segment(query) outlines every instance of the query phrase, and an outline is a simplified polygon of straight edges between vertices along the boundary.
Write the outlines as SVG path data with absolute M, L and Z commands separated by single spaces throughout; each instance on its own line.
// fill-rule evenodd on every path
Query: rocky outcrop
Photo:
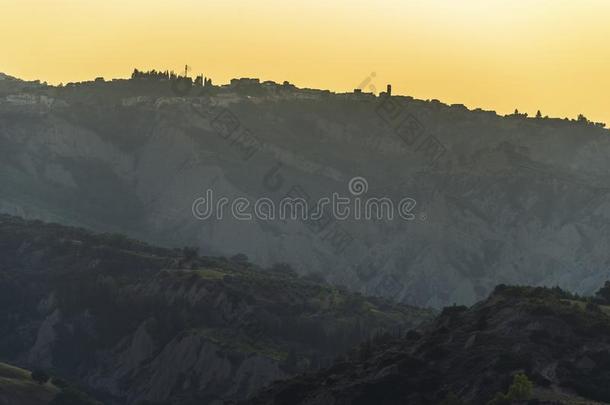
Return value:
M 55 328 L 61 323 L 61 312 L 59 309 L 55 309 L 50 315 L 43 320 L 37 332 L 36 340 L 33 347 L 28 351 L 28 363 L 33 364 L 37 364 L 45 368 L 49 368 L 53 365 L 52 354 L 52 347 L 56 340 L 57 336 Z
M 231 350 L 212 340 L 204 333 L 193 331 L 174 338 L 162 347 L 157 348 L 153 338 L 146 331 L 143 323 L 134 334 L 122 342 L 110 350 L 98 353 L 99 365 L 86 372 L 85 380 L 88 386 L 97 391 L 109 394 L 116 398 L 124 398 L 130 403 L 145 400 L 161 402 L 170 398 L 174 400 L 181 398 L 200 398 L 208 403 L 221 403 L 228 398 L 246 398 L 262 387 L 289 374 L 281 370 L 277 359 L 254 353 L 241 353 Z

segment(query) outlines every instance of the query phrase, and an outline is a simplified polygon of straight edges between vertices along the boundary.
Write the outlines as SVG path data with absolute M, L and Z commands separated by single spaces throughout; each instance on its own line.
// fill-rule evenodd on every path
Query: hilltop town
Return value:
M 217 105 L 227 105 L 246 98 L 256 101 L 289 99 L 296 100 L 323 100 L 331 98 L 337 100 L 363 102 L 374 102 L 387 96 L 401 101 L 429 107 L 435 110 L 441 108 L 463 113 L 472 112 L 490 118 L 503 116 L 494 111 L 478 108 L 470 109 L 462 104 L 446 104 L 436 99 L 426 100 L 419 100 L 407 95 L 393 95 L 391 84 L 387 84 L 385 90 L 375 94 L 375 86 L 370 85 L 367 80 L 349 92 L 335 92 L 328 90 L 308 88 L 300 88 L 286 80 L 280 83 L 269 80 L 262 81 L 257 78 L 235 78 L 224 84 L 213 84 L 212 79 L 201 74 L 194 77 L 189 76 L 189 68 L 185 65 L 185 70 L 180 73 L 169 70 L 144 70 L 134 69 L 130 77 L 126 79 L 117 78 L 109 80 L 99 77 L 90 81 L 63 83 L 53 86 L 39 80 L 25 81 L 0 73 L 0 105 L 22 107 L 27 106 L 45 109 L 53 105 L 62 106 L 73 96 L 77 97 L 78 101 L 83 102 L 83 94 L 87 94 L 87 90 L 92 91 L 96 97 L 103 96 L 120 99 L 125 103 L 137 103 L 148 100 L 145 97 L 203 97 L 214 98 Z M 589 121 L 582 113 L 575 118 L 554 118 L 544 115 L 539 110 L 533 118 L 517 110 L 503 117 L 524 120 L 535 120 L 545 124 L 560 125 L 567 123 L 605 128 L 606 123 Z

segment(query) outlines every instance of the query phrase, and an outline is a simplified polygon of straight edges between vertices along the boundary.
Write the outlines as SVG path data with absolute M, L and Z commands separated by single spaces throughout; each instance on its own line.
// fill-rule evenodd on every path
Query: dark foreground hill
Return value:
M 610 318 L 607 314 L 610 307 L 585 302 L 558 289 L 499 286 L 489 298 L 471 307 L 447 307 L 432 324 L 418 331 L 409 332 L 404 339 L 379 339 L 376 343 L 363 345 L 344 360 L 320 372 L 302 375 L 271 386 L 247 404 L 254 405 L 346 405 L 488 404 L 528 403 L 581 404 L 610 403 Z
M 153 247 L 118 235 L 98 235 L 82 230 L 0 215 L 0 361 L 43 369 L 81 384 L 107 403 L 133 403 L 141 400 L 162 401 L 169 400 L 176 404 L 211 404 L 224 399 L 242 399 L 273 380 L 330 364 L 334 358 L 372 335 L 384 332 L 399 333 L 429 318 L 431 312 L 346 292 L 326 284 L 297 277 L 284 264 L 271 269 L 258 268 L 241 257 L 232 259 L 199 257 L 194 249 L 172 250 Z

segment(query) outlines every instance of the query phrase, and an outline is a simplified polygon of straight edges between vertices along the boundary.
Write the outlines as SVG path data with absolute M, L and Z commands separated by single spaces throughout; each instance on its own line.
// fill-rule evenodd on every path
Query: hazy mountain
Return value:
M 43 369 L 82 385 L 109 404 L 132 404 L 139 400 L 166 401 L 182 404 L 214 404 L 223 399 L 243 399 L 271 381 L 325 366 L 354 345 L 379 333 L 401 334 L 432 316 L 431 311 L 390 303 L 384 299 L 368 298 L 294 275 L 286 265 L 266 270 L 250 264 L 239 256 L 232 260 L 198 256 L 193 249 L 171 250 L 153 247 L 118 235 L 96 235 L 81 229 L 31 222 L 3 215 L 0 223 L 0 360 L 34 369 Z M 2 372 L 0 368 L 0 398 L 2 393 Z
M 274 384 L 246 404 L 251 405 L 361 405 L 378 403 L 388 405 L 449 404 L 594 404 L 609 403 L 610 350 L 610 306 L 593 304 L 556 289 L 499 286 L 489 298 L 471 307 L 447 307 L 433 323 L 400 339 L 382 337 L 355 350 L 345 360 L 317 373 L 307 374 Z
M 338 94 L 243 80 L 224 87 L 191 88 L 178 80 L 136 79 L 49 87 L 33 82 L 0 82 L 0 212 L 127 234 L 147 241 L 170 246 L 198 245 L 203 253 L 217 255 L 247 254 L 253 262 L 268 266 L 276 262 L 288 262 L 300 272 L 319 271 L 330 281 L 370 295 L 381 295 L 412 304 L 439 307 L 446 304 L 476 302 L 499 283 L 559 285 L 574 291 L 589 292 L 608 276 L 610 231 L 608 190 L 610 143 L 607 130 L 588 122 L 515 116 L 499 117 L 495 113 L 399 97 L 376 97 L 362 93 Z M 414 198 L 417 202 L 412 221 L 337 220 L 319 224 L 285 221 L 196 220 L 192 213 L 193 202 L 211 188 L 216 196 L 257 198 L 266 196 L 276 201 L 287 195 L 304 195 L 313 200 L 336 193 L 349 196 L 348 181 L 358 175 L 368 180 L 368 192 L 362 197 Z

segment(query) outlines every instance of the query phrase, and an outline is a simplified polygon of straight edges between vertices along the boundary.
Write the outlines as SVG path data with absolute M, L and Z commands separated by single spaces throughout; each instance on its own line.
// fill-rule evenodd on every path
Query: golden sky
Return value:
M 540 108 L 545 115 L 573 118 L 580 112 L 593 120 L 610 123 L 610 0 L 315 0 L 213 0 L 147 0 L 0 0 L 0 72 L 27 79 L 40 79 L 53 83 L 128 76 L 134 67 L 181 70 L 186 62 L 197 72 L 212 77 L 215 83 L 223 83 L 234 77 L 254 77 L 278 81 L 288 80 L 301 87 L 327 88 L 338 91 L 352 90 L 374 71 L 373 85 L 380 91 L 392 82 L 394 93 L 495 110 L 502 114 L 516 109 L 533 114 Z

